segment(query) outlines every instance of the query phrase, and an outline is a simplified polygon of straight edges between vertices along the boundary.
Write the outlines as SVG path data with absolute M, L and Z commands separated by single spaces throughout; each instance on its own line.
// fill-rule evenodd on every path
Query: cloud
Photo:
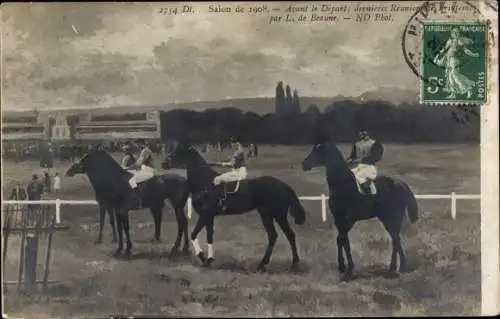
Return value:
M 396 85 L 416 89 L 416 79 L 403 61 L 398 41 L 405 17 L 398 16 L 393 25 L 387 24 L 363 25 L 348 21 L 341 24 L 268 24 L 266 16 L 233 15 L 208 13 L 204 5 L 196 6 L 198 13 L 191 15 L 165 16 L 158 14 L 159 5 L 108 5 L 95 3 L 83 6 L 79 4 L 11 4 L 3 6 L 3 52 L 5 73 L 3 103 L 6 108 L 90 105 L 107 105 L 116 103 L 163 104 L 175 101 L 212 100 L 228 97 L 272 96 L 276 82 L 282 80 L 299 90 L 302 95 L 321 96 L 350 95 L 356 96 L 378 85 Z

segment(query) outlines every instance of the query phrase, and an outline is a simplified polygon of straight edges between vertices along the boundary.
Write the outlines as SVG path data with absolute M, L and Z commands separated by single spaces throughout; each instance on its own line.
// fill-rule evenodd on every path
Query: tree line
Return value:
M 475 110 L 460 108 L 453 106 L 433 106 L 413 105 L 406 103 L 395 105 L 385 101 L 375 101 L 357 102 L 350 100 L 337 101 L 328 106 L 322 113 L 317 105 L 311 104 L 303 111 L 298 91 L 280 81 L 275 88 L 275 112 L 262 115 L 231 107 L 205 110 L 201 112 L 179 109 L 160 113 L 162 140 L 172 140 L 188 139 L 197 143 L 211 143 L 227 141 L 232 135 L 238 135 L 245 143 L 296 144 L 312 144 L 319 135 L 328 135 L 333 140 L 339 142 L 351 142 L 357 138 L 357 130 L 364 129 L 370 131 L 374 137 L 387 142 L 404 143 L 478 143 L 480 136 L 480 129 L 479 115 Z
M 198 143 L 227 141 L 232 135 L 237 135 L 246 143 L 283 144 L 312 144 L 319 134 L 328 134 L 332 140 L 339 142 L 352 142 L 356 137 L 357 131 L 362 128 L 369 130 L 374 136 L 382 141 L 400 143 L 478 143 L 480 134 L 479 127 L 479 117 L 475 115 L 463 115 L 455 107 L 447 106 L 434 107 L 424 106 L 395 105 L 381 101 L 371 101 L 360 103 L 349 101 L 338 101 L 331 105 L 326 113 L 321 113 L 316 105 L 310 105 L 305 112 L 284 114 L 272 113 L 261 115 L 235 108 L 208 109 L 203 111 L 177 109 L 160 113 L 162 139 L 188 140 Z

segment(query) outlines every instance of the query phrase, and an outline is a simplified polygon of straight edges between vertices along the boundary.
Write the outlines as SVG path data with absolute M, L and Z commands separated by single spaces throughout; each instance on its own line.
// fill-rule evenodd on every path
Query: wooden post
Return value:
M 12 225 L 11 221 L 12 223 L 11 212 L 7 211 L 6 213 L 7 213 L 6 219 L 2 225 L 6 225 L 3 230 L 2 237 L 3 235 L 3 248 L 2 259 L 3 257 L 2 263 L 3 271 L 5 271 L 5 265 L 7 257 L 8 241 Z
M 327 208 L 326 199 L 326 195 L 322 193 L 321 196 L 321 200 L 322 218 L 323 222 L 326 222 L 327 218 Z
M 192 213 L 192 200 L 191 196 L 189 196 L 187 202 L 187 215 L 188 219 L 191 219 Z
M 457 212 L 456 205 L 457 201 L 456 194 L 457 193 L 453 192 L 451 194 L 451 215 L 453 220 L 457 219 L 456 218 L 456 214 Z
M 47 253 L 45 263 L 44 275 L 43 282 L 43 289 L 45 290 L 47 287 L 48 283 L 49 271 L 51 254 L 52 244 L 52 240 L 54 232 L 56 231 L 55 226 L 56 221 L 54 216 L 50 225 L 48 238 Z
M 22 289 L 22 284 L 24 268 L 24 254 L 25 250 L 24 248 L 27 231 L 27 223 L 28 217 L 27 210 L 21 212 L 22 220 L 21 240 L 20 249 L 19 267 L 18 280 L 18 284 L 17 289 L 19 293 Z
M 36 277 L 37 255 L 37 247 L 36 236 L 31 233 L 26 236 L 26 244 L 24 248 L 25 250 L 25 258 L 23 262 L 24 264 L 25 272 L 23 289 L 25 294 L 33 294 L 36 290 Z
M 61 205 L 60 200 L 58 197 L 56 200 L 56 222 L 58 225 L 61 221 L 61 217 L 60 215 Z

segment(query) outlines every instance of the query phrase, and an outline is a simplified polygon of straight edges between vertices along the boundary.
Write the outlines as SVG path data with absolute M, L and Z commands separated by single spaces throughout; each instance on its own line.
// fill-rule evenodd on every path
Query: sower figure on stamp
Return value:
M 130 171 L 133 175 L 129 182 L 130 185 L 134 191 L 135 199 L 135 205 L 134 209 L 138 209 L 142 207 L 141 194 L 143 186 L 141 183 L 154 177 L 154 173 L 152 152 L 149 146 L 145 140 L 141 139 L 137 141 L 137 144 L 141 150 L 138 160 L 133 164 L 124 168 Z
M 247 170 L 246 165 L 245 154 L 244 149 L 238 138 L 233 136 L 230 140 L 233 151 L 230 161 L 226 162 L 220 162 L 216 164 L 225 167 L 230 167 L 233 169 L 230 171 L 222 174 L 214 178 L 213 182 L 215 186 L 216 186 L 222 183 L 237 182 L 246 179 L 247 175 Z M 221 199 L 221 207 L 222 211 L 226 211 L 226 206 L 225 202 L 227 193 L 224 186 L 224 193 Z M 238 191 L 239 183 L 233 191 L 234 192 Z
M 448 92 L 450 94 L 445 98 L 452 99 L 456 98 L 456 94 L 467 94 L 467 98 L 470 99 L 472 95 L 472 90 L 475 84 L 473 80 L 471 80 L 460 71 L 462 52 L 466 54 L 467 56 L 476 58 L 479 57 L 479 53 L 471 51 L 468 47 L 473 41 L 470 39 L 461 35 L 458 28 L 453 28 L 450 36 L 445 45 L 434 58 L 433 60 L 436 65 L 445 67 L 445 72 L 446 84 L 442 91 Z
M 381 143 L 373 139 L 366 130 L 359 130 L 359 140 L 352 147 L 351 153 L 347 160 L 347 162 L 350 166 L 360 187 L 361 192 L 368 195 L 376 195 L 376 189 L 373 182 L 377 176 L 377 170 L 375 163 L 381 160 L 383 153 L 383 147 Z

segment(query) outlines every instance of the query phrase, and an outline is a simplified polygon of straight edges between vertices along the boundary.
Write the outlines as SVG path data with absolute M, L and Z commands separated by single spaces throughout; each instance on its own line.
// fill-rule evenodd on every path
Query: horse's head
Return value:
M 173 150 L 173 151 L 166 155 L 165 159 L 162 164 L 162 168 L 167 170 L 172 168 L 177 169 L 185 169 L 190 158 L 192 154 L 195 150 L 192 145 L 186 143 L 182 143 L 176 145 Z
M 316 167 L 323 166 L 331 165 L 334 167 L 338 167 L 338 165 L 345 164 L 344 158 L 341 153 L 333 142 L 324 139 L 317 142 L 312 148 L 310 152 L 302 162 L 302 168 L 304 171 L 308 171 Z
M 99 147 L 92 147 L 81 159 L 71 165 L 65 175 L 70 177 L 79 174 L 85 174 L 94 173 L 98 175 L 108 176 L 106 177 L 116 176 L 120 175 L 123 171 L 119 165 L 106 151 Z
M 87 155 L 86 155 L 80 159 L 80 160 L 73 163 L 66 172 L 65 176 L 66 175 L 68 177 L 73 177 L 74 175 L 81 174 L 85 174 L 86 172 L 83 162 Z

